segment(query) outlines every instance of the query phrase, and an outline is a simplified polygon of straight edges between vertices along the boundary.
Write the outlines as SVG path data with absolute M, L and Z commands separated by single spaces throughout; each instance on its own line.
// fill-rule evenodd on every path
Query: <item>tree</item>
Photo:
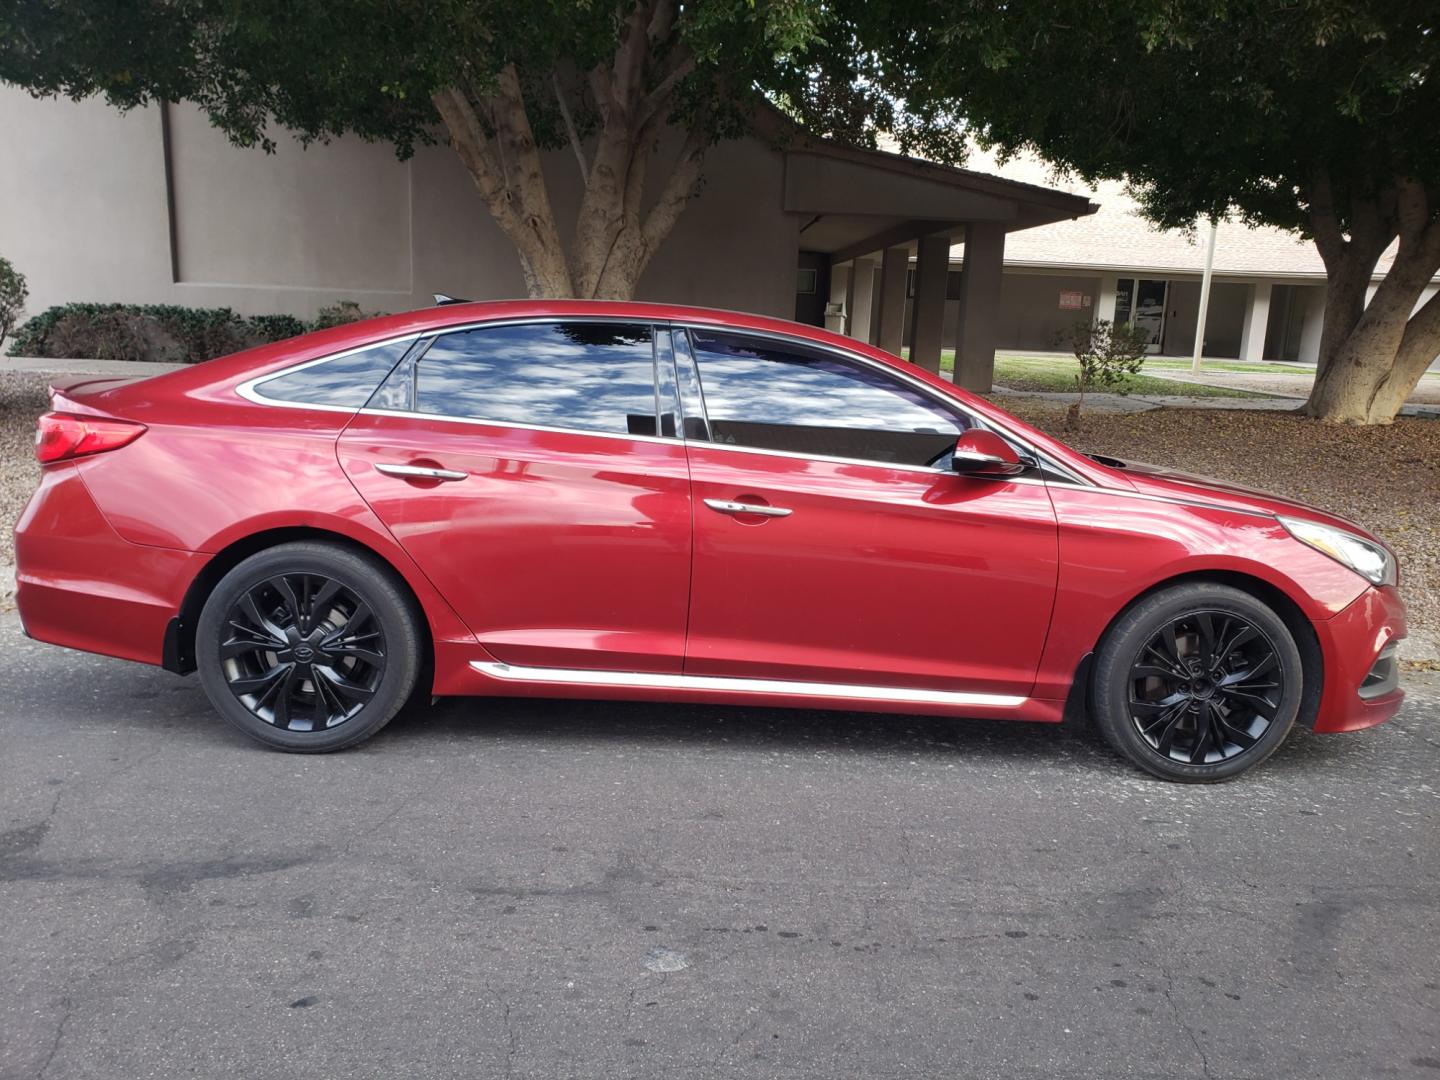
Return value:
M 122 110 L 159 100 L 196 103 L 236 144 L 273 149 L 272 124 L 310 141 L 350 134 L 393 144 L 403 159 L 422 143 L 446 140 L 463 162 L 490 214 L 514 246 L 531 296 L 626 298 L 700 185 L 707 148 L 746 131 L 764 93 L 828 133 L 871 145 L 891 125 L 918 146 L 928 132 L 943 151 L 954 141 L 942 125 L 908 132 L 881 92 L 860 84 L 837 93 L 811 75 L 830 61 L 806 50 L 824 45 L 825 8 L 821 0 L 536 0 L 355 0 L 339 5 L 321 0 L 125 0 L 0 0 L 0 77 L 40 95 L 103 96 Z M 564 230 L 552 203 L 544 151 L 568 147 L 585 185 L 573 230 Z
M 1146 329 L 1100 319 L 1077 321 L 1060 333 L 1058 343 L 1071 350 L 1077 359 L 1078 369 L 1075 378 L 1077 400 L 1067 408 L 1065 424 L 1068 429 L 1078 427 L 1086 391 L 1093 387 L 1102 387 L 1122 395 L 1128 393 L 1128 378 L 1139 373 L 1148 353 L 1149 333 Z
M 28 291 L 26 279 L 8 260 L 0 257 L 0 344 L 11 334 L 23 313 Z
M 876 40 L 874 29 L 904 16 L 915 32 L 891 34 L 871 60 L 891 92 L 939 101 L 964 114 L 980 143 L 1008 152 L 1031 150 L 1088 180 L 1127 178 L 1145 213 L 1161 226 L 1191 228 L 1197 219 L 1235 214 L 1250 224 L 1278 226 L 1314 240 L 1326 268 L 1326 307 L 1317 378 L 1304 411 L 1322 419 L 1360 424 L 1390 422 L 1440 348 L 1440 297 L 1411 312 L 1440 265 L 1440 9 L 1430 0 L 1059 0 L 1042 5 L 1017 5 L 1004 0 L 842 0 L 838 18 L 861 40 Z M 1393 242 L 1397 252 L 1368 306 L 1365 294 L 1380 257 Z

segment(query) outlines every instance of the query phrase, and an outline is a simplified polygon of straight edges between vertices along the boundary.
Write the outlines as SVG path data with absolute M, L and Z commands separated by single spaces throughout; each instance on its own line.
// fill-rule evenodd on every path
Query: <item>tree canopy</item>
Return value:
M 839 28 L 820 0 L 0 0 L 0 78 L 36 92 L 77 98 L 100 95 L 124 110 L 159 99 L 197 104 L 237 144 L 271 149 L 280 128 L 296 132 L 305 141 L 350 134 L 393 144 L 402 158 L 419 144 L 447 140 L 467 167 L 486 206 L 516 247 L 532 295 L 625 297 L 699 185 L 707 148 L 747 130 L 756 105 L 768 95 L 819 133 L 872 146 L 882 135 L 896 134 L 909 147 L 939 158 L 953 157 L 959 145 L 953 125 L 901 112 L 879 88 L 865 82 L 865 57 L 874 57 L 873 43 L 852 40 L 857 28 Z M 542 151 L 571 147 L 586 187 L 573 236 L 561 236 L 549 198 Z M 845 29 L 851 35 L 841 56 L 830 33 Z M 663 168 L 652 169 L 652 160 L 664 148 Z
M 843 20 L 857 39 L 883 41 L 871 63 L 889 92 L 963 114 L 979 143 L 1005 151 L 1031 150 L 1088 180 L 1127 178 L 1144 212 L 1160 226 L 1190 228 L 1200 219 L 1235 215 L 1252 224 L 1278 226 L 1315 240 L 1328 271 L 1327 311 L 1319 377 L 1310 407 L 1318 416 L 1363 422 L 1390 418 L 1440 347 L 1440 301 L 1408 315 L 1440 263 L 1440 9 L 1430 0 L 1057 0 L 1043 5 L 987 0 L 843 0 Z M 1369 310 L 1364 310 L 1366 288 L 1381 253 L 1398 238 L 1399 254 Z M 879 29 L 906 20 L 911 32 L 881 36 Z

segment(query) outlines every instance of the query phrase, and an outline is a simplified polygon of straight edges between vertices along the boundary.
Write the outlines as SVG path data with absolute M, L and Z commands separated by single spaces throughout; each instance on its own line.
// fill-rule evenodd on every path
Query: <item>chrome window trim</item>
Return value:
M 607 671 L 603 670 L 544 668 L 477 660 L 470 663 L 471 668 L 482 674 L 504 681 L 610 687 L 734 692 L 918 704 L 941 704 L 1003 708 L 1015 708 L 1029 700 L 1024 696 L 867 685 L 711 676 Z
M 776 341 L 829 353 L 843 359 L 862 364 L 883 374 L 892 376 L 913 387 L 929 400 L 945 408 L 960 412 L 976 427 L 986 430 L 997 430 L 1019 445 L 1039 462 L 1040 466 L 1062 474 L 1077 485 L 1091 487 L 1097 485 L 1041 453 L 1024 438 L 1006 426 L 975 414 L 960 401 L 937 394 L 935 388 L 898 368 L 837 346 L 777 332 L 734 327 L 726 324 L 698 324 L 672 321 L 671 327 L 684 330 L 688 336 L 695 329 L 707 329 Z M 869 459 L 831 459 L 864 464 L 877 464 Z M 787 455 L 814 458 L 819 455 Z M 694 363 L 699 370 L 699 358 L 695 356 Z M 922 467 L 926 471 L 945 472 L 949 470 L 932 470 Z M 697 351 L 691 344 L 692 356 Z M 700 378 L 703 394 L 703 373 Z
M 353 415 L 357 410 L 353 407 L 291 401 L 267 396 L 261 393 L 259 388 L 266 382 L 365 351 L 403 342 L 413 342 L 425 337 L 427 333 L 413 333 L 379 339 L 362 345 L 293 365 L 252 378 L 236 386 L 235 391 L 241 397 L 255 404 L 289 408 L 348 413 Z M 407 357 L 403 354 L 399 362 L 403 363 Z M 385 382 L 386 375 L 376 387 Z
M 456 423 L 510 430 L 510 429 L 585 436 L 634 442 L 656 443 L 678 447 L 684 446 L 684 440 L 678 437 L 638 435 L 519 423 L 403 410 L 364 407 L 355 411 L 357 415 L 380 416 L 408 419 L 417 419 L 448 423 Z

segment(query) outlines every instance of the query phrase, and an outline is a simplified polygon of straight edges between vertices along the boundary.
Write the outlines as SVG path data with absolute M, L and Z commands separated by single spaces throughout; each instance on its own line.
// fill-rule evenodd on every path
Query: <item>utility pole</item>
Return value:
M 1214 255 L 1216 243 L 1217 219 L 1211 218 L 1210 227 L 1202 281 L 1192 362 L 1192 374 L 1200 375 L 1202 367 L 1202 356 L 1211 286 Z

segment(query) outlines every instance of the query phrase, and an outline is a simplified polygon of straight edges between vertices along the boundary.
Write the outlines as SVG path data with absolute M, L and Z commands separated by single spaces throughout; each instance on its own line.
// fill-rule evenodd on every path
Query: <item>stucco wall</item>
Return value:
M 8 150 L 0 173 L 0 249 L 30 280 L 30 313 L 67 301 L 167 302 L 199 306 L 228 306 L 246 314 L 289 312 L 309 318 L 322 305 L 349 298 L 369 309 L 392 311 L 428 305 L 435 291 L 481 300 L 523 295 L 523 282 L 513 249 L 489 218 L 456 156 L 446 147 L 422 148 L 410 162 L 398 162 L 389 148 L 349 138 L 306 149 L 284 134 L 275 155 L 233 147 L 194 109 L 171 106 L 169 183 L 159 106 L 121 114 L 98 101 L 35 100 L 12 88 L 0 88 L 0 127 Z M 711 152 L 705 185 L 641 280 L 641 298 L 726 307 L 788 317 L 793 313 L 799 218 L 783 211 L 783 155 L 749 140 L 719 144 Z M 557 215 L 568 232 L 578 205 L 579 172 L 569 152 L 553 154 L 547 164 Z M 668 160 L 663 148 L 655 157 L 653 191 Z M 173 256 L 168 200 L 174 198 Z

